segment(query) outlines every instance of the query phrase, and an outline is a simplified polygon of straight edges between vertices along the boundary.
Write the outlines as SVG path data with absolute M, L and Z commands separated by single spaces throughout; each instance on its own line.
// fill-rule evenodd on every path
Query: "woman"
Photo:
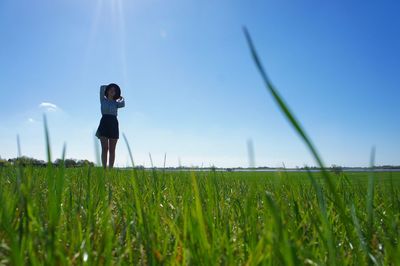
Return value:
M 125 106 L 125 101 L 123 97 L 121 97 L 121 91 L 119 85 L 112 83 L 108 85 L 102 85 L 100 88 L 100 100 L 102 117 L 96 133 L 96 135 L 100 140 L 102 148 L 102 155 L 101 153 L 103 167 L 106 168 L 107 164 L 107 154 L 109 151 L 109 168 L 113 168 L 114 163 L 115 159 L 115 150 L 117 142 L 119 138 L 119 127 L 117 118 L 117 114 L 118 108 L 121 108 Z

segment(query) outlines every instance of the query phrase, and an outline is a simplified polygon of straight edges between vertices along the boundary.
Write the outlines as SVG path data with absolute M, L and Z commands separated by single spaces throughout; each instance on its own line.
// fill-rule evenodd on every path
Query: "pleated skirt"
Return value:
M 105 114 L 104 116 L 103 114 L 96 132 L 96 136 L 99 138 L 104 137 L 112 139 L 119 139 L 119 126 L 117 118 L 115 115 L 111 115 Z

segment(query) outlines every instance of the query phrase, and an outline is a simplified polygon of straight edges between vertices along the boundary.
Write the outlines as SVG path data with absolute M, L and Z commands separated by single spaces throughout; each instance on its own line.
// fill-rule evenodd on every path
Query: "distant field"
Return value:
M 6 167 L 0 169 L 0 264 L 17 265 L 27 264 L 70 265 L 136 264 L 246 265 L 269 264 L 274 265 L 369 264 L 400 265 L 400 248 L 398 244 L 400 231 L 400 173 L 378 172 L 372 180 L 368 173 L 351 173 L 331 174 L 330 179 L 333 183 L 333 189 L 326 184 L 321 173 L 249 172 L 190 172 L 114 170 L 105 172 L 99 168 L 84 168 L 68 169 L 58 168 Z

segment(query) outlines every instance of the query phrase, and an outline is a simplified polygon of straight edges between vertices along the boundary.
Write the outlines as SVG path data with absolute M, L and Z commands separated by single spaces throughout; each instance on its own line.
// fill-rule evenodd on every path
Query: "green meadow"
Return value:
M 369 173 L 349 173 L 331 174 L 335 191 L 330 191 L 320 173 L 280 172 L 192 172 L 137 170 L 114 170 L 104 171 L 100 167 L 74 168 L 50 167 L 46 168 L 24 167 L 10 167 L 0 168 L 0 264 L 13 265 L 83 265 L 146 265 L 150 264 L 181 265 L 341 265 L 398 265 L 400 261 L 400 249 L 398 245 L 400 229 L 400 173 L 380 172 L 374 174 L 373 190 L 369 184 Z

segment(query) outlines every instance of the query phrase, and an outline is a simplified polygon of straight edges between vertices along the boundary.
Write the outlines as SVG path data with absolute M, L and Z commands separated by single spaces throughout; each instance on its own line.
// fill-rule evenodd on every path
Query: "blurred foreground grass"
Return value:
M 246 265 L 269 264 L 275 265 L 324 264 L 371 264 L 400 265 L 400 249 L 398 244 L 400 219 L 400 173 L 375 173 L 372 218 L 368 216 L 368 173 L 342 173 L 332 178 L 336 191 L 344 204 L 344 210 L 340 211 L 319 173 L 213 172 L 179 172 L 135 170 L 118 170 L 104 171 L 100 168 L 88 168 L 66 169 L 62 168 L 7 167 L 0 169 L 0 263 L 13 265 L 32 264 L 71 265 L 138 264 Z

